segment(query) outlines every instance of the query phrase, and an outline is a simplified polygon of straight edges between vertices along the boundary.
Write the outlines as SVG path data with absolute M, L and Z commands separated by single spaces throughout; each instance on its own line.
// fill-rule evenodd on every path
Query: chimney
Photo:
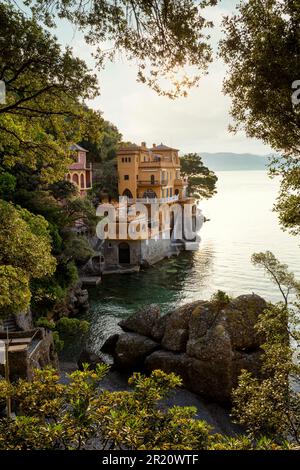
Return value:
M 156 143 L 153 143 L 153 148 L 156 148 Z
M 146 142 L 141 142 L 141 146 L 144 148 L 146 148 Z

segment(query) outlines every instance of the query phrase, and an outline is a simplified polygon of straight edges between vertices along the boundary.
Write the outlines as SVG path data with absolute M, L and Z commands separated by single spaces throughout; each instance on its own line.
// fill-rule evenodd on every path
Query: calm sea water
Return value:
M 104 338 L 118 329 L 117 324 L 120 319 L 126 317 L 145 304 L 154 303 L 160 304 L 162 311 L 166 311 L 174 307 L 196 299 L 207 299 L 218 289 L 225 291 L 229 294 L 236 295 L 255 292 L 272 301 L 280 300 L 280 296 L 276 289 L 260 269 L 252 267 L 250 259 L 253 252 L 271 250 L 281 261 L 286 263 L 300 277 L 300 240 L 287 234 L 280 229 L 276 214 L 272 210 L 278 191 L 278 181 L 270 180 L 264 171 L 218 172 L 218 194 L 210 200 L 200 204 L 203 212 L 210 221 L 205 224 L 200 233 L 202 240 L 199 251 L 184 253 L 177 258 L 162 262 L 147 270 L 128 275 L 118 275 L 106 276 L 100 286 L 90 290 L 91 311 L 89 315 L 91 327 L 88 343 L 92 350 L 97 351 L 102 343 Z

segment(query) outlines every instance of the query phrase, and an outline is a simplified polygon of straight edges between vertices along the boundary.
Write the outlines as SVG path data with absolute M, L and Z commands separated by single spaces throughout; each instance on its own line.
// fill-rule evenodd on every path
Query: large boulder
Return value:
M 186 387 L 193 392 L 218 402 L 226 403 L 230 401 L 232 386 L 232 381 L 231 370 L 227 363 L 226 367 L 222 367 L 222 362 L 205 361 L 189 357 L 186 366 L 186 373 L 187 377 L 184 382 Z
M 114 358 L 116 366 L 122 369 L 132 370 L 136 368 L 140 368 L 143 364 L 145 357 L 160 347 L 158 343 L 146 337 L 139 334 L 133 333 L 124 333 L 119 336 L 114 352 Z
M 222 344 L 226 336 L 226 341 L 228 344 L 228 339 L 224 328 L 216 329 L 220 316 L 220 311 L 213 302 L 199 302 L 198 303 L 193 310 L 190 316 L 188 328 L 189 328 L 189 336 L 187 344 L 187 353 L 191 356 L 201 359 L 203 354 L 209 355 L 211 350 L 213 353 L 213 347 L 216 346 L 218 350 L 222 350 L 223 346 Z M 207 353 L 204 352 L 207 347 L 208 349 Z M 219 347 L 220 342 L 221 346 Z
M 117 367 L 134 370 L 143 367 L 148 370 L 160 369 L 166 372 L 174 372 L 182 377 L 184 385 L 190 390 L 217 401 L 224 402 L 230 401 L 232 390 L 237 384 L 241 370 L 245 369 L 251 372 L 257 377 L 261 377 L 261 360 L 263 352 L 261 346 L 265 340 L 257 331 L 255 327 L 259 315 L 266 309 L 266 302 L 259 295 L 243 295 L 224 303 L 217 300 L 209 301 L 196 301 L 175 309 L 161 317 L 158 307 L 150 305 L 120 323 L 123 330 L 132 331 L 113 338 L 110 345 Z
M 160 342 L 162 339 L 165 333 L 166 328 L 167 320 L 170 315 L 170 313 L 167 313 L 167 314 L 160 316 L 155 322 L 151 331 L 151 337 L 156 341 Z
M 188 335 L 189 321 L 192 313 L 199 302 L 193 302 L 178 308 L 169 313 L 166 319 L 165 330 L 162 340 L 162 345 L 165 349 L 178 352 L 183 352 L 186 350 L 186 346 Z
M 252 350 L 259 347 L 265 339 L 256 331 L 255 326 L 258 320 L 258 316 L 266 309 L 267 305 L 264 299 L 254 293 L 250 295 L 242 295 L 232 300 L 226 308 L 222 311 L 226 329 L 230 336 L 233 349 L 244 350 Z
M 160 317 L 160 308 L 154 304 L 150 304 L 139 310 L 135 313 L 126 319 L 119 322 L 119 324 L 124 331 L 129 331 L 137 333 L 141 335 L 148 336 L 152 336 L 152 330 L 155 324 Z
M 149 371 L 159 369 L 167 373 L 171 373 L 172 372 L 178 374 L 183 380 L 185 382 L 187 378 L 187 370 L 188 356 L 184 353 L 176 353 L 169 351 L 159 350 L 154 352 L 146 358 L 145 363 L 145 368 Z
M 106 339 L 101 348 L 101 352 L 108 354 L 113 354 L 115 349 L 115 347 L 119 337 L 119 334 L 113 334 Z

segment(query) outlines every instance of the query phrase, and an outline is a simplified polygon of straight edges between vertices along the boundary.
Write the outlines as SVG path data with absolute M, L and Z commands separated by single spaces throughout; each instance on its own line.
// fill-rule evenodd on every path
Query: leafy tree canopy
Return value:
M 216 187 L 217 177 L 214 172 L 208 169 L 203 163 L 201 158 L 198 154 L 194 153 L 189 153 L 180 158 L 181 167 L 181 171 L 182 175 L 188 177 L 188 194 L 198 199 L 204 199 L 212 197 L 216 192 Z
M 276 206 L 282 226 L 294 234 L 300 234 L 300 105 L 292 101 L 293 83 L 300 78 L 300 5 L 298 0 L 249 0 L 240 3 L 235 14 L 224 21 L 225 37 L 221 42 L 220 52 L 228 67 L 228 74 L 224 83 L 224 90 L 232 99 L 231 113 L 235 124 L 229 128 L 234 131 L 243 128 L 248 136 L 260 139 L 282 155 L 281 159 L 275 158 L 270 173 L 282 176 L 280 193 Z
M 1 248 L 0 255 L 1 274 L 0 309 L 0 315 L 5 316 L 11 313 L 18 313 L 19 309 L 24 309 L 28 307 L 31 295 L 29 288 L 29 281 L 33 278 L 40 278 L 47 275 L 51 275 L 55 271 L 56 263 L 55 259 L 51 254 L 51 239 L 48 229 L 48 222 L 41 216 L 36 216 L 27 211 L 26 209 L 16 208 L 10 203 L 0 200 L 0 244 Z
M 87 158 L 89 162 L 96 163 L 103 163 L 111 160 L 115 158 L 119 143 L 120 144 L 122 135 L 121 135 L 116 126 L 102 118 L 101 114 L 98 113 L 98 133 L 97 137 L 91 136 L 89 140 L 88 138 L 84 138 L 80 143 L 84 148 L 88 150 Z M 98 168 L 94 164 L 93 169 Z
M 208 43 L 207 30 L 212 24 L 204 18 L 204 8 L 208 5 L 215 5 L 218 0 L 203 0 L 197 4 L 192 0 L 160 0 L 156 1 L 130 0 L 117 0 L 113 2 L 106 0 L 90 0 L 83 2 L 76 0 L 26 0 L 26 4 L 31 6 L 35 15 L 49 26 L 55 26 L 56 15 L 72 22 L 84 32 L 86 41 L 97 47 L 96 56 L 99 65 L 102 66 L 106 58 L 111 60 L 122 51 L 127 58 L 136 62 L 138 66 L 138 81 L 146 83 L 157 92 L 173 98 L 182 95 L 186 95 L 188 89 L 199 82 L 200 76 L 206 71 L 211 58 L 211 49 Z M 112 45 L 108 50 L 100 45 L 107 41 Z
M 19 162 L 34 169 L 38 168 L 44 179 L 50 182 L 64 177 L 70 143 L 79 140 L 85 126 L 90 125 L 92 112 L 82 106 L 83 100 L 95 97 L 98 92 L 96 77 L 90 74 L 84 62 L 72 56 L 71 50 L 67 48 L 63 51 L 55 38 L 41 28 L 34 19 L 29 19 L 9 4 L 0 4 L 0 79 L 6 83 L 6 103 L 0 105 L 0 164 L 9 169 Z
M 237 8 L 237 12 L 231 17 L 227 17 L 224 22 L 225 38 L 221 43 L 221 54 L 230 69 L 224 84 L 224 90 L 232 99 L 232 115 L 236 123 L 234 129 L 240 126 L 245 129 L 248 136 L 260 139 L 277 151 L 289 154 L 300 154 L 300 106 L 293 105 L 292 98 L 292 83 L 299 78 L 300 62 L 300 6 L 298 0 L 250 0 L 242 2 Z

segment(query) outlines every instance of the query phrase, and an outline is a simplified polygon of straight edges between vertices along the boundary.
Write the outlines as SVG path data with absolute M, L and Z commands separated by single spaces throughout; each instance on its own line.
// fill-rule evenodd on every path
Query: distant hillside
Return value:
M 220 152 L 218 153 L 212 153 L 200 152 L 200 156 L 201 156 L 204 163 L 210 169 L 214 171 L 223 171 L 228 170 L 232 171 L 245 170 L 249 171 L 254 170 L 265 170 L 268 162 L 268 155 L 263 156 L 259 155 L 244 153 L 245 154 L 225 153 Z

